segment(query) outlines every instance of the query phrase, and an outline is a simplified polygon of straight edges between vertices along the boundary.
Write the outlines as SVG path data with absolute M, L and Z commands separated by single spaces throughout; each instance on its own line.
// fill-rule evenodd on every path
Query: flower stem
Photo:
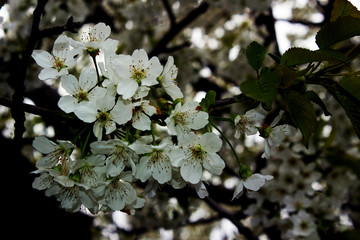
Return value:
M 91 56 L 93 60 L 94 65 L 96 70 L 97 76 L 97 81 L 98 79 L 97 84 L 100 84 L 101 79 L 100 81 L 100 75 L 96 60 L 96 55 L 91 55 Z
M 238 157 L 238 156 L 234 148 L 229 140 L 225 135 L 216 125 L 211 119 L 209 122 L 211 126 L 213 126 L 221 135 L 225 140 L 231 149 L 240 167 L 240 168 L 246 166 L 244 165 L 243 165 Z

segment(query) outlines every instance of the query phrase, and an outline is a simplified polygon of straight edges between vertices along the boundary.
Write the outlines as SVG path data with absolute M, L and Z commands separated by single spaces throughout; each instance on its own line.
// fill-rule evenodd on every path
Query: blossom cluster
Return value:
M 169 56 L 164 67 L 156 56 L 149 58 L 144 49 L 135 49 L 131 55 L 117 54 L 118 41 L 110 38 L 111 28 L 103 23 L 99 23 L 83 33 L 79 41 L 61 34 L 56 40 L 51 53 L 43 50 L 35 50 L 32 55 L 37 64 L 43 68 L 38 76 L 40 80 L 59 79 L 62 87 L 67 93 L 58 100 L 59 109 L 79 119 L 86 125 L 80 134 L 87 134 L 86 141 L 79 144 L 78 140 L 60 140 L 56 143 L 44 137 L 36 137 L 33 143 L 34 148 L 44 155 L 37 163 L 36 173 L 40 174 L 33 183 L 34 188 L 45 191 L 48 196 L 54 195 L 61 202 L 61 206 L 69 211 L 77 211 L 83 206 L 95 213 L 102 211 L 115 211 L 119 210 L 132 212 L 144 205 L 146 199 L 138 197 L 134 182 L 139 181 L 148 183 L 142 195 L 153 197 L 159 185 L 166 184 L 176 189 L 182 188 L 188 184 L 192 185 L 201 199 L 209 195 L 202 178 L 205 171 L 215 176 L 221 175 L 226 163 L 218 154 L 222 146 L 222 140 L 211 130 L 208 110 L 204 110 L 198 101 L 184 102 L 184 96 L 176 81 L 178 70 L 174 63 L 174 58 Z M 260 107 L 247 111 L 244 115 L 234 116 L 235 138 L 239 138 L 241 134 L 250 135 L 258 133 L 265 139 L 265 151 L 262 157 L 270 158 L 272 148 L 279 147 L 286 138 L 295 134 L 296 128 L 286 124 L 277 126 L 284 113 L 283 109 L 270 125 L 259 125 L 268 113 Z M 241 180 L 235 188 L 233 198 L 238 198 L 242 193 L 244 188 L 257 192 L 268 180 L 274 178 L 269 175 L 253 174 L 250 168 L 239 163 L 239 175 Z M 70 73 L 72 68 L 78 63 L 78 59 L 86 57 L 94 62 L 89 66 L 84 66 L 78 77 Z M 153 103 L 154 91 L 162 90 L 162 98 Z M 92 131 L 93 138 L 89 137 Z
M 101 211 L 115 211 L 119 210 L 131 212 L 145 204 L 144 198 L 140 198 L 133 182 L 138 180 L 149 183 L 144 195 L 151 196 L 160 184 L 167 184 L 177 189 L 192 184 L 201 198 L 209 195 L 202 181 L 204 170 L 214 175 L 220 175 L 226 164 L 217 153 L 222 146 L 222 140 L 214 133 L 207 129 L 209 114 L 201 109 L 199 102 L 193 101 L 184 103 L 183 94 L 176 83 L 177 68 L 174 64 L 174 59 L 170 55 L 164 67 L 156 56 L 149 59 L 144 49 L 137 49 L 130 55 L 116 54 L 118 41 L 110 38 L 111 28 L 103 23 L 99 23 L 81 36 L 81 42 L 61 34 L 57 39 L 51 53 L 41 50 L 35 50 L 31 56 L 42 69 L 39 75 L 40 80 L 60 79 L 61 86 L 68 93 L 61 97 L 58 103 L 59 108 L 68 114 L 72 114 L 92 128 L 95 141 L 76 146 L 76 141 L 58 140 L 56 143 L 43 136 L 34 138 L 33 147 L 44 155 L 37 163 L 36 173 L 40 174 L 33 183 L 34 188 L 45 191 L 47 196 L 55 196 L 66 210 L 73 212 L 85 207 L 93 213 Z M 151 90 L 163 89 L 166 100 L 167 109 L 160 109 L 150 101 Z M 88 57 L 93 60 L 94 67 L 83 67 L 79 77 L 69 73 L 80 57 Z M 165 134 L 158 133 L 159 126 L 166 127 Z

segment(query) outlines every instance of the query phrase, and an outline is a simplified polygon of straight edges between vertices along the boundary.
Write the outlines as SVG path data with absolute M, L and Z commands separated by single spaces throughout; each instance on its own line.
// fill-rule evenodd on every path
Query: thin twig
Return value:
M 160 53 L 164 52 L 168 43 L 180 32 L 197 18 L 201 15 L 206 12 L 210 5 L 206 2 L 202 2 L 198 7 L 193 10 L 183 19 L 177 23 L 171 26 L 169 30 L 167 32 L 160 40 L 157 44 L 152 50 L 149 54 L 150 58 L 152 56 L 158 55 Z

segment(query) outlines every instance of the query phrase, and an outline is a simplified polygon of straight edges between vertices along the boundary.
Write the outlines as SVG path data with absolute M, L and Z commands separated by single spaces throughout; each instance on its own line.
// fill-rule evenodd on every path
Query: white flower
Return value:
M 119 176 L 107 181 L 105 185 L 101 185 L 94 190 L 95 197 L 100 198 L 99 202 L 102 206 L 104 208 L 108 207 L 110 210 L 115 211 L 124 209 L 125 206 L 135 204 L 138 199 L 137 198 L 136 191 L 129 182 L 133 181 L 132 180 L 131 173 L 126 172 L 122 172 Z
M 270 158 L 271 154 L 271 148 L 279 147 L 283 142 L 287 136 L 291 136 L 295 135 L 297 129 L 292 126 L 286 124 L 274 127 L 279 122 L 285 112 L 282 109 L 279 114 L 273 121 L 270 125 L 266 127 L 261 130 L 260 135 L 261 136 L 265 138 L 265 151 L 262 155 L 262 158 Z
M 150 105 L 150 101 L 146 100 L 142 100 L 144 101 L 140 101 L 133 103 L 134 110 L 133 113 L 132 122 L 132 126 L 136 129 L 143 131 L 148 130 L 150 130 L 151 121 L 150 118 L 153 115 L 157 112 L 157 110 L 154 106 Z
M 140 152 L 146 154 L 140 159 L 139 163 L 136 167 L 135 175 L 134 176 L 144 182 L 152 176 L 155 180 L 162 184 L 171 180 L 172 174 L 172 168 L 169 156 L 169 153 L 173 146 L 170 139 L 166 138 L 160 144 L 156 146 L 152 145 L 143 145 L 141 151 L 140 149 L 141 145 L 138 145 L 137 152 L 142 151 Z
M 88 188 L 95 187 L 99 185 L 104 183 L 105 179 L 105 155 L 93 155 L 84 159 L 80 159 L 73 162 L 72 163 L 71 170 L 73 174 L 76 174 L 78 171 L 80 175 L 80 182 L 86 186 Z
M 258 130 L 257 131 L 256 123 L 263 121 L 264 117 L 265 119 L 266 112 L 261 108 L 261 104 L 256 108 L 248 111 L 243 115 L 237 115 L 235 119 L 234 118 L 235 132 L 235 138 L 240 138 L 241 134 L 243 134 L 247 135 L 247 136 L 256 134 Z
M 132 56 L 124 55 L 118 55 L 116 63 L 113 63 L 113 68 L 117 68 L 114 72 L 114 78 L 118 78 L 118 80 L 113 80 L 113 82 L 118 82 L 117 86 L 117 90 L 118 94 L 122 95 L 123 99 L 128 99 L 134 96 L 137 91 L 139 87 L 144 86 L 149 87 L 158 84 L 157 78 L 160 74 L 163 68 L 160 63 L 159 59 L 157 57 L 153 57 L 149 60 L 147 55 L 144 49 L 140 49 L 133 52 Z
M 169 130 L 172 134 L 179 135 L 183 135 L 184 133 L 188 133 L 192 130 L 198 130 L 204 127 L 208 124 L 208 113 L 203 111 L 197 110 L 199 103 L 195 101 L 183 104 L 179 103 L 175 106 L 175 108 L 170 115 L 165 121 Z
M 264 185 L 266 180 L 270 180 L 273 179 L 273 176 L 268 175 L 264 175 L 257 173 L 255 173 L 248 177 L 244 180 L 240 180 L 240 181 L 237 185 L 234 191 L 233 198 L 231 199 L 238 198 L 241 196 L 244 187 L 249 190 L 256 191 L 257 191 Z
M 100 141 L 94 142 L 90 144 L 91 150 L 94 154 L 107 154 L 106 163 L 106 176 L 114 177 L 119 175 L 123 171 L 126 166 L 130 166 L 134 173 L 135 169 L 135 165 L 138 161 L 138 156 L 134 150 L 129 147 L 127 143 L 119 139 L 113 139 L 106 141 Z
M 57 140 L 58 144 L 55 143 L 43 136 L 35 137 L 33 143 L 33 147 L 42 153 L 46 155 L 39 160 L 36 165 L 39 168 L 52 168 L 61 163 L 65 175 L 68 171 L 67 167 L 70 156 L 72 149 L 76 147 L 75 145 L 68 141 Z
M 112 46 L 116 44 L 117 46 L 117 41 L 113 42 L 115 40 L 112 40 L 111 44 L 107 44 L 105 43 L 110 43 L 106 41 L 109 36 L 110 36 L 111 30 L 110 26 L 107 25 L 101 22 L 97 24 L 87 32 L 82 34 L 81 40 L 83 44 L 83 49 L 85 49 L 89 54 L 93 56 L 98 55 L 101 48 L 106 50 L 106 45 L 108 45 Z
M 305 210 L 300 210 L 298 214 L 291 216 L 291 218 L 290 218 L 293 224 L 292 234 L 294 234 L 296 236 L 307 237 L 315 233 L 316 235 L 316 225 L 311 215 L 304 211 Z
M 96 100 L 96 103 L 92 102 L 85 102 L 79 103 L 77 107 L 74 112 L 77 117 L 83 121 L 88 123 L 95 122 L 93 128 L 94 135 L 98 138 L 99 142 L 102 139 L 103 129 L 104 127 L 106 131 L 106 134 L 110 134 L 112 132 L 116 130 L 116 123 L 120 125 L 127 123 L 132 117 L 132 108 L 131 104 L 127 103 L 120 99 L 119 98 L 115 105 L 115 100 L 113 96 L 106 95 L 104 98 Z
M 177 85 L 176 80 L 178 69 L 174 64 L 174 58 L 171 56 L 169 56 L 166 64 L 160 77 L 160 81 L 162 86 L 167 94 L 174 100 L 181 98 L 183 98 L 183 94 L 180 89 Z
M 67 113 L 74 112 L 75 108 L 77 107 L 79 103 L 83 102 L 92 101 L 96 102 L 96 99 L 100 99 L 104 97 L 106 93 L 106 89 L 98 87 L 96 87 L 97 81 L 97 77 L 95 69 L 89 68 L 84 68 L 81 73 L 78 81 L 74 76 L 70 74 L 66 76 L 61 77 L 61 86 L 71 95 L 66 95 L 61 97 L 58 103 L 58 105 L 63 111 Z
M 34 50 L 32 54 L 33 58 L 39 66 L 43 68 L 43 69 L 38 76 L 40 80 L 55 79 L 68 74 L 68 69 L 74 66 L 78 57 L 79 57 L 81 53 L 81 49 L 70 49 L 69 40 L 65 35 L 61 35 L 55 40 L 53 49 L 51 54 L 46 51 L 42 50 Z
M 221 139 L 217 137 L 215 133 L 206 133 L 203 135 L 201 137 L 192 132 L 191 133 L 185 134 L 179 140 L 179 147 L 171 151 L 170 155 L 170 159 L 174 167 L 180 167 L 180 173 L 184 180 L 193 184 L 198 184 L 202 176 L 204 169 L 215 175 L 220 175 L 225 165 L 224 161 L 216 154 L 220 149 L 222 145 Z

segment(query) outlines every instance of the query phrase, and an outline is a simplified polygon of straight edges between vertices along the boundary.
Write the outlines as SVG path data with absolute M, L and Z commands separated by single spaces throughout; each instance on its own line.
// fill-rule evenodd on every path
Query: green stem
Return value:
M 209 122 L 211 126 L 212 126 L 220 133 L 227 143 L 231 149 L 241 169 L 241 167 L 245 167 L 247 166 L 243 165 L 238 157 L 236 152 L 234 148 L 227 137 L 225 135 L 216 125 L 213 121 L 210 120 Z
M 153 145 L 156 146 L 157 145 L 156 142 L 156 138 L 155 137 L 153 124 L 150 124 L 151 128 L 151 132 L 153 141 Z
M 85 150 L 88 144 L 88 142 L 90 138 L 91 132 L 93 131 L 89 130 L 91 131 L 88 131 L 87 138 L 86 136 L 85 142 L 81 150 L 81 158 L 83 158 L 85 154 Z

